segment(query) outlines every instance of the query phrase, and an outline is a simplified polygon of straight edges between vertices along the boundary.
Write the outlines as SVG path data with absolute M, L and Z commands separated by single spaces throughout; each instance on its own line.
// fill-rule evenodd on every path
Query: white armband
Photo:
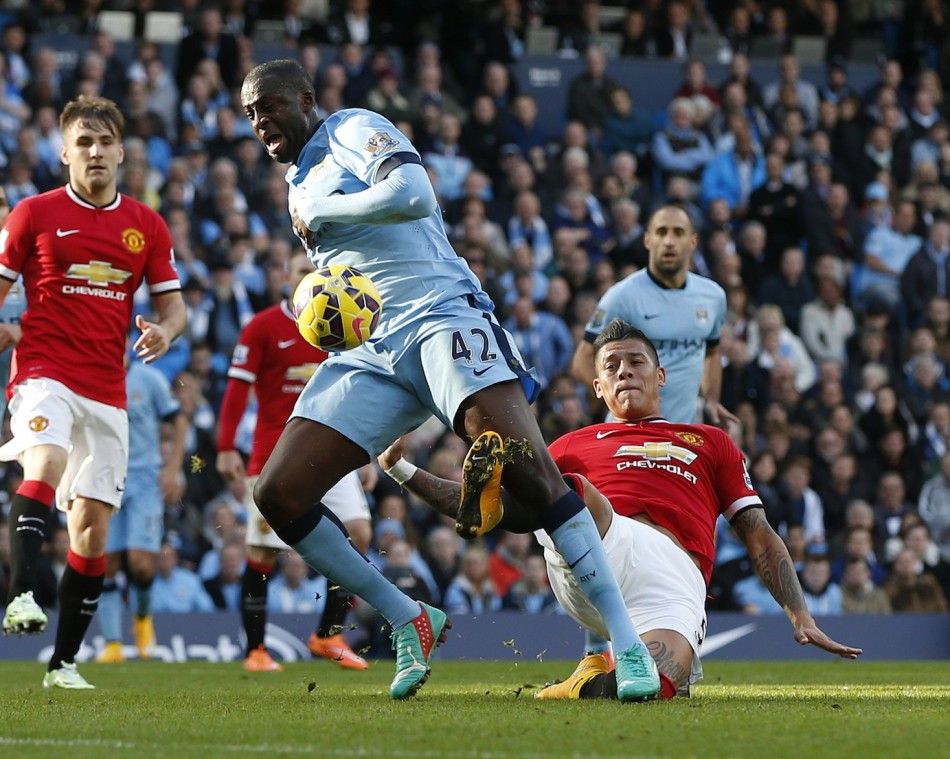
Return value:
M 418 467 L 401 457 L 389 468 L 385 470 L 386 474 L 401 486 L 410 480 L 418 470 Z

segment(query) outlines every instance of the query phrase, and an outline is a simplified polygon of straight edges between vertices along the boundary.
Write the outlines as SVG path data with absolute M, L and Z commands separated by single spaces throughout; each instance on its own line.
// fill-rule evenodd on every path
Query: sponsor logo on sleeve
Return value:
M 380 155 L 390 150 L 398 145 L 398 141 L 394 139 L 385 131 L 380 131 L 373 134 L 369 139 L 364 147 L 365 150 L 375 156 Z

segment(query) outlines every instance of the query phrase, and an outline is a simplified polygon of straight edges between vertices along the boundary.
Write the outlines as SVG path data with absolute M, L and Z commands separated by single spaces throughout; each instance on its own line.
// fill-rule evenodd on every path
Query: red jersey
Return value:
M 582 474 L 608 499 L 616 513 L 629 517 L 641 514 L 676 537 L 680 544 L 698 559 L 705 581 L 709 583 L 715 556 L 715 527 L 720 513 L 730 520 L 743 509 L 762 504 L 745 467 L 742 454 L 725 432 L 718 428 L 706 425 L 668 423 L 664 420 L 649 420 L 636 423 L 607 423 L 589 426 L 562 436 L 550 446 L 550 451 L 561 472 Z
M 255 386 L 258 409 L 251 454 L 247 469 L 248 476 L 258 475 L 271 453 L 300 394 L 319 364 L 327 358 L 327 354 L 306 342 L 299 333 L 295 319 L 285 302 L 259 312 L 244 328 L 234 351 L 228 373 L 229 381 L 220 416 L 218 451 L 233 450 L 236 429 L 246 404 L 247 393 L 251 385 Z
M 135 292 L 144 278 L 152 295 L 180 290 L 170 233 L 161 216 L 145 205 L 120 193 L 110 205 L 98 208 L 84 201 L 68 186 L 20 201 L 11 212 L 0 235 L 0 276 L 13 282 L 22 274 L 28 304 L 21 321 L 22 337 L 13 354 L 8 391 L 29 378 L 44 377 L 61 382 L 79 395 L 123 409 L 126 401 L 124 357 Z

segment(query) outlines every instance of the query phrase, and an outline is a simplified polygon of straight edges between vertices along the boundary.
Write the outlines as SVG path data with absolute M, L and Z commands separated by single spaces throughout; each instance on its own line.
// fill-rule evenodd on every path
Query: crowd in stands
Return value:
M 388 116 L 418 147 L 440 199 L 450 240 L 496 302 L 500 319 L 546 386 L 535 409 L 547 440 L 603 418 L 603 408 L 569 373 L 570 357 L 599 298 L 613 283 L 647 264 L 642 232 L 652 208 L 671 200 L 687 208 L 701 237 L 693 268 L 727 290 L 729 314 L 721 339 L 724 404 L 743 421 L 737 436 L 770 521 L 788 543 L 814 614 L 947 611 L 950 582 L 950 134 L 948 119 L 950 43 L 947 2 L 652 0 L 622 4 L 536 0 L 377 2 L 183 3 L 38 0 L 0 17 L 0 176 L 10 204 L 60 185 L 58 109 L 78 93 L 104 94 L 120 103 L 128 122 L 120 189 L 161 212 L 171 230 L 188 312 L 187 332 L 157 365 L 170 379 L 190 426 L 178 493 L 167 502 L 165 538 L 152 597 L 155 612 L 237 608 L 244 553 L 244 482 L 223 483 L 215 471 L 216 416 L 237 334 L 255 312 L 282 299 L 280 271 L 299 243 L 290 226 L 284 170 L 265 157 L 242 112 L 237 94 L 244 74 L 258 62 L 255 24 L 282 21 L 282 54 L 297 58 L 313 77 L 320 115 L 359 105 Z M 373 562 L 402 588 L 455 614 L 511 609 L 544 614 L 556 608 L 533 537 L 503 534 L 473 545 L 369 464 L 361 473 L 374 516 Z M 584 71 L 564 87 L 565 125 L 553 140 L 532 96 L 520 90 L 511 66 L 526 54 L 527 35 L 539 25 L 558 29 L 557 51 L 584 59 Z M 643 112 L 636 93 L 611 80 L 598 38 L 606 32 L 621 36 L 620 55 L 681 59 L 684 77 L 664 113 Z M 721 519 L 709 608 L 781 613 L 754 573 L 742 546 Z M 95 21 L 101 9 L 131 9 L 140 39 L 145 12 L 167 6 L 183 13 L 184 37 L 169 57 L 162 45 L 139 39 L 125 59 Z M 293 553 L 285 555 L 267 603 L 276 612 L 319 612 L 322 584 Z M 410 438 L 411 458 L 441 476 L 459 479 L 465 444 L 439 425 L 426 424 Z M 849 85 L 849 54 L 862 35 L 880 41 L 879 79 L 862 92 Z M 74 71 L 57 67 L 57 51 L 36 43 L 55 21 L 89 40 Z M 825 38 L 828 54 L 824 81 L 804 80 L 791 41 L 800 33 Z M 693 36 L 713 33 L 723 40 L 729 75 L 710 82 L 703 59 L 690 57 Z M 52 605 L 67 546 L 61 527 L 53 532 L 44 562 L 44 603 Z M 760 84 L 749 61 L 759 50 L 780 58 L 779 78 Z M 5 468 L 2 481 L 8 499 L 20 480 L 15 465 Z M 7 526 L 0 523 L 0 566 L 7 564 Z M 249 445 L 253 412 L 241 425 Z

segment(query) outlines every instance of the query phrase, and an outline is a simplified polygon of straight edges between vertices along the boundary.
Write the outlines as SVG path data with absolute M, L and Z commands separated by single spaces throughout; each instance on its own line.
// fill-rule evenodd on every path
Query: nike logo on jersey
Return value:
M 573 570 L 587 555 L 591 553 L 592 549 L 588 549 L 584 554 L 572 563 L 568 564 L 569 569 Z
M 77 233 L 81 230 L 79 229 L 64 230 L 58 227 L 56 231 L 56 236 L 60 238 L 66 237 Z
M 649 320 L 657 317 L 661 315 L 658 313 L 654 313 L 656 314 L 645 314 L 644 317 L 645 320 Z
M 610 431 L 596 432 L 596 439 L 600 440 L 606 437 L 620 431 L 618 430 L 608 430 Z
M 276 343 L 279 349 L 285 349 L 291 346 L 296 343 L 296 339 L 294 338 L 287 340 L 280 340 Z
M 45 524 L 45 520 L 41 518 L 31 517 L 27 517 L 19 514 L 18 520 L 16 520 L 20 523 L 31 522 L 36 522 L 40 524 Z
M 99 601 L 101 596 L 97 596 L 91 599 L 89 598 L 83 598 L 82 603 L 90 605 L 97 604 Z
M 476 377 L 480 377 L 481 376 L 488 371 L 491 367 L 491 366 L 478 370 L 479 369 L 477 369 L 473 371 L 473 372 Z

